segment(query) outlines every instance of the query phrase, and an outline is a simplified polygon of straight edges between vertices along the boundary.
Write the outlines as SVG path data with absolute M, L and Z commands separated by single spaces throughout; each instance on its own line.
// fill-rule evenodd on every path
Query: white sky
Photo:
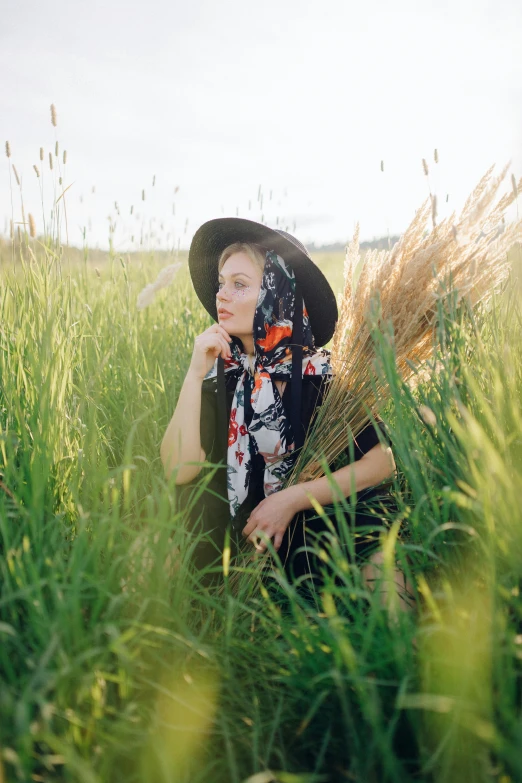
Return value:
M 117 200 L 121 213 L 114 236 L 117 249 L 129 248 L 131 233 L 138 239 L 142 222 L 171 233 L 186 248 L 196 228 L 208 218 L 237 214 L 275 226 L 277 219 L 304 242 L 348 241 L 358 220 L 362 239 L 403 232 L 429 191 L 420 160 L 425 156 L 430 166 L 430 185 L 438 194 L 439 218 L 458 208 L 491 163 L 499 168 L 510 160 L 517 179 L 522 173 L 522 3 L 517 0 L 313 0 L 220 0 L 149 0 L 145 3 L 134 0 L 0 0 L 0 141 L 10 140 L 13 161 L 21 174 L 26 207 L 42 225 L 38 183 L 31 165 L 44 165 L 46 185 L 51 184 L 47 154 L 56 141 L 48 106 L 54 102 L 58 112 L 57 139 L 69 156 L 63 183 L 75 182 L 66 194 L 70 241 L 81 245 L 81 227 L 89 225 L 87 243 L 107 246 L 109 221 Z M 0 162 L 0 234 L 11 215 L 8 161 L 2 151 Z M 14 218 L 20 220 L 19 195 L 15 192 Z M 46 162 L 39 164 L 39 146 L 45 146 Z M 439 166 L 433 163 L 433 148 L 439 149 Z M 47 212 L 52 200 L 50 188 L 45 197 Z M 262 184 L 263 210 L 256 198 Z

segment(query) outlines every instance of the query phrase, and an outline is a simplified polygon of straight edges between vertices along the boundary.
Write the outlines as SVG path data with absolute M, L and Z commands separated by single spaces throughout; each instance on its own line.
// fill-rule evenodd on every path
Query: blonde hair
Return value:
M 266 250 L 260 246 L 254 243 L 244 242 L 235 242 L 224 249 L 219 257 L 218 266 L 218 272 L 221 272 L 222 268 L 229 257 L 238 252 L 244 252 L 259 269 L 262 274 L 264 270 Z

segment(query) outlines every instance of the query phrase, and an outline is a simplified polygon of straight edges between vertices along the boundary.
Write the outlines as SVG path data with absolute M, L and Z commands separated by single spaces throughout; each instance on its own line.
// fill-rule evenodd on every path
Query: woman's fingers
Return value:
M 226 358 L 231 356 L 231 351 L 228 342 L 222 337 L 220 337 L 220 340 L 223 347 L 222 354 L 223 358 Z
M 247 538 L 254 546 L 257 552 L 262 552 L 266 551 L 267 547 L 267 542 L 271 537 L 269 531 L 265 531 L 257 528 Z
M 274 548 L 277 552 L 278 551 L 281 545 L 283 537 L 283 533 L 276 533 L 274 537 Z
M 251 515 L 248 519 L 245 526 L 241 531 L 243 536 L 250 538 L 251 534 L 252 534 L 256 527 L 256 523 L 255 519 Z
M 271 539 L 270 531 L 267 531 L 257 528 L 246 538 L 255 548 L 257 552 L 264 552 L 267 548 L 267 541 Z M 283 532 L 277 532 L 273 537 L 273 543 L 275 551 L 278 551 L 282 542 L 284 534 Z
M 221 355 L 225 359 L 231 356 L 231 352 L 229 344 L 226 341 L 220 334 L 215 334 L 217 335 L 213 336 L 210 342 L 209 349 L 213 349 L 215 357 Z
M 227 359 L 227 356 L 231 356 L 231 352 L 230 345 L 228 339 L 228 335 L 225 330 L 218 326 L 218 331 L 216 332 L 216 336 L 220 344 L 224 348 L 221 352 L 222 357 Z
M 217 331 L 221 332 L 227 341 L 227 342 L 231 342 L 231 338 L 229 334 L 224 328 L 224 327 L 219 324 L 215 324 L 214 326 L 217 327 Z
M 253 532 L 248 538 L 249 541 L 251 541 L 255 548 L 256 552 L 266 552 L 266 543 L 268 539 L 268 535 L 264 531 L 258 529 Z
M 230 343 L 231 339 L 228 333 L 225 329 L 218 324 L 213 324 L 200 334 L 195 337 L 191 366 L 200 377 L 204 378 L 211 368 L 217 357 L 222 356 L 224 360 L 232 356 Z

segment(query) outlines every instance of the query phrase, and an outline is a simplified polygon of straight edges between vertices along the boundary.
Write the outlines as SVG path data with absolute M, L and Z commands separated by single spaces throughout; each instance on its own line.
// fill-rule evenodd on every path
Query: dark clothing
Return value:
M 231 525 L 232 542 L 242 540 L 241 531 L 245 525 L 249 514 L 265 497 L 263 488 L 264 461 L 262 455 L 255 455 L 250 478 L 248 496 L 236 518 L 231 522 L 227 495 L 226 474 L 226 454 L 217 453 L 219 440 L 216 436 L 217 416 L 217 384 L 214 378 L 203 382 L 201 410 L 201 445 L 209 462 L 222 464 L 209 481 L 207 490 L 197 500 L 191 512 L 192 523 L 202 522 L 204 530 L 212 531 L 212 538 L 221 551 L 227 525 Z M 313 537 L 309 534 L 328 530 L 326 523 L 311 508 L 294 516 L 287 530 L 278 553 L 290 577 L 318 571 L 319 562 L 311 552 L 297 552 L 306 542 L 308 547 L 314 547 Z M 382 525 L 382 519 L 363 507 L 366 501 L 380 499 L 389 506 L 392 501 L 389 483 L 359 492 L 356 497 L 356 505 L 347 521 L 350 528 L 352 546 L 345 547 L 347 560 L 352 559 L 353 554 L 360 555 L 374 547 L 379 533 L 371 535 L 371 529 Z M 326 379 L 321 376 L 303 376 L 301 417 L 304 437 L 316 408 L 323 400 Z M 354 459 L 358 460 L 380 441 L 373 425 L 369 424 L 358 436 L 354 445 Z M 201 568 L 220 554 L 211 544 L 201 544 L 196 554 L 196 562 Z M 233 374 L 226 374 L 227 411 L 230 415 L 236 380 Z M 291 391 L 291 381 L 287 380 L 282 399 L 286 414 L 290 417 Z M 192 487 L 200 481 L 202 472 L 210 473 L 211 469 L 204 468 L 194 481 L 180 487 L 182 498 L 187 499 Z M 333 504 L 323 508 L 337 530 L 338 525 Z M 347 449 L 343 459 L 330 465 L 332 471 L 351 461 Z M 253 411 L 245 394 L 245 421 L 249 424 Z M 378 425 L 389 444 L 389 439 L 382 421 L 378 420 Z M 359 529 L 365 526 L 369 527 L 365 532 Z

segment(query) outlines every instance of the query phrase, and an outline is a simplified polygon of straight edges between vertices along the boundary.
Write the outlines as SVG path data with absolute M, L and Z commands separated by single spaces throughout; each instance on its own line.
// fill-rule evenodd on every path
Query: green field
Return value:
M 186 266 L 146 310 L 136 311 L 137 294 L 173 258 L 157 255 L 90 255 L 66 250 L 61 258 L 40 251 L 32 261 L 25 249 L 12 266 L 10 246 L 0 247 L 0 780 L 150 783 L 310 783 L 322 781 L 472 783 L 522 781 L 522 502 L 522 367 L 521 248 L 512 251 L 513 276 L 488 309 L 470 314 L 465 305 L 440 307 L 433 363 L 414 392 L 396 376 L 390 341 L 374 335 L 380 370 L 391 385 L 391 401 L 380 411 L 391 436 L 398 475 L 395 489 L 399 510 L 382 542 L 388 570 L 396 558 L 407 571 L 415 593 L 415 611 L 397 613 L 392 589 L 388 603 L 364 586 L 359 569 L 344 562 L 334 535 L 319 543 L 329 585 L 315 603 L 306 601 L 278 572 L 264 584 L 232 593 L 225 578 L 221 595 L 204 589 L 190 563 L 195 538 L 173 482 L 166 483 L 158 450 L 190 360 L 194 338 L 212 323 L 193 292 Z M 342 283 L 343 256 L 330 253 L 316 258 L 337 291 Z M 347 501 L 339 516 L 349 521 L 352 508 Z M 344 587 L 334 587 L 333 574 L 342 577 Z

